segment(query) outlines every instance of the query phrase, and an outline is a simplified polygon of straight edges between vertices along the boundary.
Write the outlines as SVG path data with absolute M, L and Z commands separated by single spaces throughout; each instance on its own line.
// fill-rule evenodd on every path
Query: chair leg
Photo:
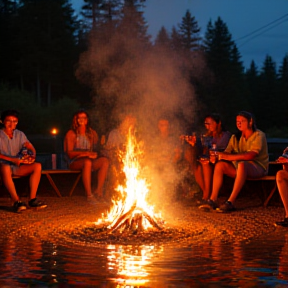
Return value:
M 82 175 L 81 176 L 81 172 L 77 177 L 74 183 L 72 188 L 71 189 L 69 193 L 69 196 L 72 196 L 73 193 L 75 188 L 76 188 L 77 185 Z
M 49 174 L 46 174 L 47 177 L 51 185 L 54 189 L 54 190 L 59 197 L 63 197 L 62 196 L 60 192 L 55 183 Z
M 277 186 L 276 182 L 272 189 L 269 195 L 265 201 L 263 206 L 266 207 L 267 207 L 267 206 L 269 202 L 276 190 Z

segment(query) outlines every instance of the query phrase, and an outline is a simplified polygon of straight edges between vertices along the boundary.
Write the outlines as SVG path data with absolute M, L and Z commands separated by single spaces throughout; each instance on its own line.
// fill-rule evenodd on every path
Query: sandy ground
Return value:
M 94 223 L 110 208 L 106 203 L 88 203 L 81 187 L 70 197 L 66 195 L 61 198 L 53 195 L 53 191 L 46 189 L 44 194 L 40 189 L 38 197 L 48 204 L 48 208 L 39 210 L 29 209 L 21 213 L 14 213 L 8 195 L 1 190 L 0 205 L 0 225 L 1 229 L 0 240 L 10 237 L 36 237 L 40 240 L 51 240 L 57 238 L 71 241 L 91 243 L 113 243 L 122 242 L 129 244 L 137 242 L 164 242 L 183 241 L 188 242 L 192 239 L 199 242 L 212 240 L 235 241 L 250 241 L 260 236 L 273 234 L 273 238 L 279 234 L 280 238 L 288 229 L 274 226 L 274 222 L 283 218 L 284 210 L 277 194 L 273 199 L 268 207 L 264 209 L 260 198 L 250 193 L 244 193 L 239 198 L 236 204 L 237 211 L 230 213 L 205 212 L 201 211 L 192 199 L 183 199 L 179 201 L 167 202 L 157 206 L 162 211 L 162 218 L 165 222 L 164 229 L 155 233 L 132 235 L 123 238 L 103 232 L 99 233 Z M 223 195 L 219 200 L 223 202 L 226 198 Z M 27 201 L 24 195 L 23 200 Z

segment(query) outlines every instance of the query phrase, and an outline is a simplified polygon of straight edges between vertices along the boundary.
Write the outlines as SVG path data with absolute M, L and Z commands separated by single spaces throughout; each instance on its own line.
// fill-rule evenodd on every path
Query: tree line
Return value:
M 270 136 L 287 137 L 288 116 L 288 106 L 285 101 L 288 95 L 288 54 L 284 55 L 281 65 L 277 67 L 271 56 L 267 55 L 259 69 L 252 60 L 249 69 L 244 68 L 238 48 L 225 22 L 219 16 L 215 21 L 209 20 L 203 37 L 195 16 L 188 10 L 170 32 L 162 27 L 154 40 L 147 32 L 148 25 L 143 15 L 145 0 L 85 0 L 79 16 L 76 14 L 69 0 L 5 0 L 0 2 L 0 35 L 1 39 L 0 52 L 0 111 L 10 108 L 19 109 L 25 121 L 21 127 L 28 133 L 46 133 L 51 126 L 58 126 L 63 133 L 68 129 L 72 114 L 77 108 L 83 107 L 92 112 L 94 124 L 103 134 L 113 128 L 119 119 L 116 115 L 135 103 L 141 103 L 141 109 L 149 110 L 149 105 L 157 109 L 164 108 L 173 113 L 185 124 L 188 130 L 203 124 L 203 119 L 206 114 L 212 112 L 220 113 L 231 131 L 235 130 L 235 114 L 240 110 L 247 110 L 255 114 L 258 127 Z M 176 76 L 171 71 L 177 71 Z M 151 100 L 147 95 L 153 95 Z

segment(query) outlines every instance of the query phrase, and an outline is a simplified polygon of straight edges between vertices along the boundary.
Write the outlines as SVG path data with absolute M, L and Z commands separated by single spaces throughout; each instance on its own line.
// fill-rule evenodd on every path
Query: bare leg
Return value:
M 284 170 L 281 170 L 277 172 L 276 177 L 277 186 L 279 191 L 280 196 L 282 200 L 285 210 L 285 217 L 288 217 L 288 171 Z
M 209 164 L 201 164 L 202 168 L 202 172 L 204 184 L 203 197 L 203 199 L 208 200 L 210 196 L 211 192 L 212 179 L 213 173 L 213 166 L 208 163 Z
M 241 161 L 243 162 L 239 162 L 238 165 L 235 181 L 234 183 L 232 192 L 228 200 L 229 201 L 233 204 L 235 201 L 239 193 L 244 185 L 247 178 L 247 165 L 249 165 L 249 162 L 245 161 Z
M 83 184 L 86 194 L 87 197 L 89 197 L 92 195 L 91 186 L 91 180 L 92 164 L 92 160 L 88 158 L 82 158 L 71 163 L 70 165 L 70 169 L 73 170 L 82 170 L 82 180 Z
M 97 188 L 96 189 L 95 194 L 99 196 L 103 196 L 103 187 L 107 176 L 107 172 L 109 167 L 109 161 L 108 159 L 104 157 L 101 157 L 93 161 L 92 165 L 93 167 L 93 171 L 96 170 L 98 170 L 97 184 Z
M 41 177 L 41 172 L 42 168 L 41 163 L 39 163 L 35 162 L 35 163 L 27 165 L 21 165 L 18 169 L 14 170 L 14 173 L 12 173 L 16 176 L 26 176 L 30 175 L 29 181 L 30 191 L 30 199 L 32 199 L 36 198 L 36 196 L 37 192 Z
M 194 175 L 196 181 L 200 188 L 203 192 L 202 199 L 208 200 L 207 199 L 209 198 L 204 191 L 205 191 L 205 184 L 204 180 L 203 169 L 202 164 L 197 161 L 197 156 L 199 153 L 198 149 L 195 147 L 193 147 L 189 146 L 185 152 L 185 159 L 189 162 L 190 168 Z
M 200 188 L 203 192 L 203 194 L 202 198 L 204 198 L 204 193 L 205 187 L 203 174 L 202 165 L 198 164 L 200 165 L 195 165 L 194 172 L 194 176 L 196 181 Z
M 214 201 L 217 201 L 219 192 L 221 188 L 223 183 L 223 179 L 224 175 L 227 175 L 231 177 L 235 177 L 236 175 L 236 170 L 232 163 L 228 162 L 220 161 L 215 164 L 215 165 L 213 177 L 213 182 L 212 193 L 210 199 Z
M 13 201 L 14 202 L 18 201 L 20 200 L 18 195 L 17 194 L 16 190 L 12 177 L 12 173 L 10 165 L 5 164 L 1 164 L 0 167 L 1 175 L 3 183 L 6 188 L 10 194 Z

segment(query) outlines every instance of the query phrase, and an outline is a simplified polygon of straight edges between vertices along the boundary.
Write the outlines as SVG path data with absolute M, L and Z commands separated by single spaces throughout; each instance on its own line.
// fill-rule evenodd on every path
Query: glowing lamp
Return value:
M 55 128 L 54 127 L 51 131 L 52 136 L 53 135 L 57 135 L 58 134 L 58 130 Z

